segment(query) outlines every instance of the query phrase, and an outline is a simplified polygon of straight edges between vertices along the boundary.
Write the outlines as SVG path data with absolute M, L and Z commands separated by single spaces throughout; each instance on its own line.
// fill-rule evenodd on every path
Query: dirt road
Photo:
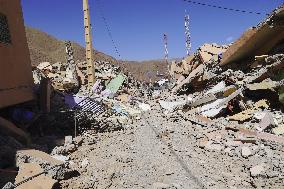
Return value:
M 101 188 L 127 188 L 131 189 L 154 188 L 174 188 L 181 189 L 204 188 L 253 188 L 264 187 L 281 188 L 282 178 L 271 175 L 270 179 L 264 179 L 268 176 L 251 177 L 250 172 L 251 167 L 264 162 L 268 165 L 272 165 L 268 155 L 282 158 L 268 148 L 256 144 L 249 147 L 255 151 L 255 155 L 244 159 L 240 153 L 241 147 L 236 144 L 228 144 L 224 145 L 222 142 L 229 134 L 214 127 L 206 128 L 192 124 L 176 114 L 172 115 L 165 115 L 157 104 L 152 101 L 152 111 L 144 114 L 141 119 L 136 121 L 132 124 L 125 125 L 125 130 L 108 133 L 101 133 L 93 137 L 95 144 L 89 143 L 85 143 L 76 152 L 71 155 L 71 159 L 75 164 L 79 165 L 80 175 L 81 176 L 62 182 L 63 188 Z M 209 139 L 214 142 L 209 143 L 204 139 Z M 264 150 L 266 154 L 261 154 Z

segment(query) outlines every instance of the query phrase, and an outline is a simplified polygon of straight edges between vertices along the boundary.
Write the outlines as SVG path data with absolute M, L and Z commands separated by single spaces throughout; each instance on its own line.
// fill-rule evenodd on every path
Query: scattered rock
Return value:
M 81 167 L 82 169 L 86 169 L 88 167 L 89 163 L 89 162 L 88 158 L 87 158 L 83 159 L 83 161 L 81 163 Z
M 58 160 L 64 162 L 66 162 L 71 159 L 69 158 L 71 157 L 60 155 L 55 154 L 57 155 L 52 155 L 52 157 Z
M 258 165 L 257 165 L 253 167 L 250 169 L 250 173 L 252 177 L 256 177 L 264 174 L 266 169 L 265 168 L 265 164 L 263 163 Z
M 252 153 L 249 147 L 243 146 L 245 147 L 242 147 L 241 151 L 241 155 L 246 158 L 247 157 L 251 156 L 252 154 Z
M 72 136 L 65 136 L 65 141 L 64 145 L 67 146 L 72 144 L 73 142 Z
M 71 153 L 77 150 L 77 146 L 76 148 L 75 144 L 68 144 L 70 145 L 65 145 L 64 147 L 65 149 L 65 153 L 68 153 L 66 154 Z
M 220 151 L 224 149 L 224 146 L 220 144 L 216 144 L 211 141 L 209 141 L 205 144 L 205 148 L 209 150 L 218 151 Z
M 83 138 L 80 136 L 76 136 L 78 137 L 75 137 L 73 141 L 74 141 L 74 142 L 77 146 L 81 146 L 83 143 Z

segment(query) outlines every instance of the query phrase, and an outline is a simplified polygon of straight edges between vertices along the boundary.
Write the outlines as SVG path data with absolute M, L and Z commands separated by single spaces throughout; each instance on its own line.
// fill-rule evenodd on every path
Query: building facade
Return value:
M 32 100 L 33 98 L 33 90 L 32 92 L 33 82 L 32 71 L 30 57 L 25 31 L 22 9 L 20 0 L 0 0 L 0 108 L 2 108 L 21 103 Z

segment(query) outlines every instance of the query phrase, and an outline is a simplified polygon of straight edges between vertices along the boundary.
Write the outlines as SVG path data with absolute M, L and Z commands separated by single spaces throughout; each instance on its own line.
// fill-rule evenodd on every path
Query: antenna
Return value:
M 164 34 L 163 37 L 164 44 L 165 56 L 165 60 L 168 64 L 168 38 L 167 34 Z
M 190 20 L 189 13 L 188 15 L 186 9 L 185 11 L 185 30 L 186 44 L 186 48 L 187 54 L 189 57 L 191 50 L 191 38 L 189 26 L 189 18 Z

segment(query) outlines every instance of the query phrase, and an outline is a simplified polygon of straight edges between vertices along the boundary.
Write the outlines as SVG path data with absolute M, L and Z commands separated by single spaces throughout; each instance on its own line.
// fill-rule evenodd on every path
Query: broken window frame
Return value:
M 12 44 L 12 42 L 11 35 L 9 27 L 8 19 L 6 15 L 0 12 L 0 44 Z

